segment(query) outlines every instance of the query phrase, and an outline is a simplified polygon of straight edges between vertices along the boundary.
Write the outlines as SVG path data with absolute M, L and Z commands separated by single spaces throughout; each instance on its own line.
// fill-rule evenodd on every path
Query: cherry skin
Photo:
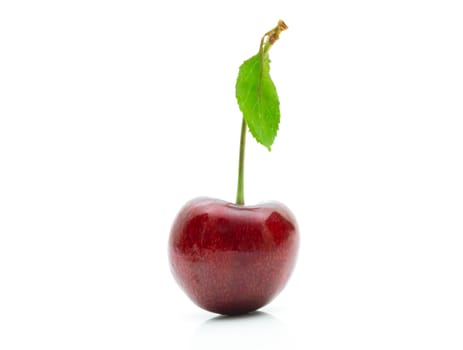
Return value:
M 267 304 L 283 289 L 293 270 L 297 256 L 299 244 L 299 235 L 296 220 L 288 208 L 277 202 L 264 203 L 257 206 L 242 206 L 215 199 L 202 197 L 192 200 L 183 207 L 174 222 L 169 239 L 169 257 L 172 273 L 179 284 L 190 298 L 199 306 L 211 312 L 228 315 L 244 314 L 258 309 Z

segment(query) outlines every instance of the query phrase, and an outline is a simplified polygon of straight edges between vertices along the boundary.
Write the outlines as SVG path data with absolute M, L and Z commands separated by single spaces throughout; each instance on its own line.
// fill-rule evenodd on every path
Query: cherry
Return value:
M 191 299 L 199 306 L 212 312 L 230 315 L 246 313 L 256 310 L 267 304 L 282 290 L 291 274 L 295 263 L 299 244 L 299 235 L 296 220 L 290 211 L 283 204 L 276 202 L 263 203 L 258 206 L 242 206 L 211 198 L 197 198 L 187 203 L 179 213 L 173 225 L 169 242 L 169 254 L 172 271 L 177 281 Z
M 254 206 L 244 206 L 244 164 L 246 133 L 248 128 L 256 140 L 270 150 L 277 133 L 280 116 L 278 95 L 269 74 L 270 64 L 268 52 L 283 30 L 287 29 L 286 24 L 280 20 L 275 28 L 265 34 L 261 41 L 259 52 L 241 65 L 236 85 L 236 95 L 239 107 L 243 114 L 240 143 L 237 196 L 235 204 L 216 199 L 201 197 L 188 202 L 181 210 L 174 222 L 169 238 L 169 257 L 172 272 L 177 281 L 186 293 L 196 304 L 205 309 L 217 313 L 231 315 L 247 313 L 258 309 L 270 302 L 284 287 L 292 272 L 297 256 L 299 241 L 298 227 L 295 218 L 287 207 L 277 202 L 269 202 Z

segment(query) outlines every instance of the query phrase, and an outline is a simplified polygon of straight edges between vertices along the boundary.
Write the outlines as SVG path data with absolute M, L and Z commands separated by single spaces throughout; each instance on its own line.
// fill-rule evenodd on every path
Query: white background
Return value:
M 463 8 L 461 1 L 226 1 L 4 1 L 0 2 L 0 349 L 17 349 L 461 349 L 463 345 Z M 266 199 L 280 200 L 292 209 L 298 219 L 302 238 L 298 265 L 285 291 L 259 314 L 247 318 L 223 319 L 194 306 L 176 285 L 167 266 L 167 241 L 172 221 L 182 205 L 191 198 L 204 195 L 234 201 L 241 116 L 234 97 L 234 86 L 239 64 L 257 51 L 261 35 L 283 18 L 289 27 L 271 52 L 272 75 L 280 95 L 282 119 L 279 133 L 271 154 L 249 137 L 246 164 L 246 199 L 250 205 Z

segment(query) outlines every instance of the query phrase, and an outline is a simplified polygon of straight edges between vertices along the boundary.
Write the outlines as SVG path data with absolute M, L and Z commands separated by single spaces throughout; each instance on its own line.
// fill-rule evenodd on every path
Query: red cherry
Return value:
M 242 206 L 211 198 L 197 198 L 187 203 L 181 210 L 172 227 L 169 243 L 169 258 L 173 274 L 179 284 L 190 298 L 199 306 L 209 311 L 221 314 L 232 315 L 247 313 L 258 309 L 269 303 L 284 287 L 291 274 L 296 261 L 299 244 L 299 235 L 296 220 L 288 208 L 277 202 L 269 202 L 254 206 Z

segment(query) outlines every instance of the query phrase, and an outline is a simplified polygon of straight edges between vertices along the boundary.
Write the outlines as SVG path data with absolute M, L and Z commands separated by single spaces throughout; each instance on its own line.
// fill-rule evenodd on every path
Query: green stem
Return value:
M 236 202 L 237 205 L 244 205 L 244 167 L 245 149 L 246 137 L 247 125 L 245 120 L 243 116 L 241 131 L 239 158 L 238 183 Z
M 245 120 L 243 116 L 241 131 L 240 145 L 239 158 L 238 181 L 236 203 L 238 205 L 244 205 L 244 169 L 245 149 L 246 137 L 247 125 Z M 288 28 L 285 23 L 280 19 L 277 26 L 265 34 L 262 38 L 260 43 L 259 52 L 261 60 L 260 65 L 261 73 L 262 75 L 263 60 L 265 55 L 267 55 L 270 48 L 279 38 L 280 33 Z M 263 79 L 259 79 L 259 83 Z

